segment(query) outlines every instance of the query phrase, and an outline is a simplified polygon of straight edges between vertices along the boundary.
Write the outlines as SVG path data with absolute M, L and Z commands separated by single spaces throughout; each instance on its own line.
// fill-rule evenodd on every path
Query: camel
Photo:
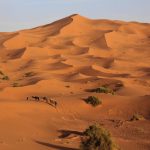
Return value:
M 43 100 L 47 102 L 45 103 L 49 103 L 49 102 L 47 97 L 42 97 Z
M 39 96 L 31 96 L 31 99 L 35 99 L 33 100 L 38 101 L 42 100 L 48 104 L 49 104 L 56 108 L 58 104 L 57 101 L 54 100 L 50 98 L 45 97 L 45 96 L 40 98 Z M 26 100 L 29 100 L 29 97 L 27 97 Z
M 40 97 L 36 96 L 33 96 L 31 97 L 37 101 L 40 101 Z
M 50 98 L 50 102 L 56 109 L 57 105 L 57 102 L 55 100 L 51 99 Z

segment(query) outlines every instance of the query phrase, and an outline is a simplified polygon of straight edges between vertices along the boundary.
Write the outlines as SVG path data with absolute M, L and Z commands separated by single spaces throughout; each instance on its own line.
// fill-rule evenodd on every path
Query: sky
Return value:
M 120 20 L 131 21 L 150 22 L 150 0 L 0 0 L 0 32 L 9 31 L 14 31 L 22 29 L 30 28 L 35 27 L 41 25 L 47 24 L 62 18 L 73 14 L 79 14 L 86 17 L 93 19 L 107 19 Z

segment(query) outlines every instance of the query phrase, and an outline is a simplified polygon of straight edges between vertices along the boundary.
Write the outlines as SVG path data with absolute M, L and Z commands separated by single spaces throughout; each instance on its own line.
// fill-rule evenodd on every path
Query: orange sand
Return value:
M 91 20 L 78 15 L 73 15 L 50 24 L 32 29 L 9 33 L 0 33 L 0 69 L 5 75 L 9 76 L 9 80 L 0 80 L 0 150 L 55 150 L 73 150 L 78 149 L 80 140 L 80 133 L 91 124 L 97 122 L 101 124 L 111 132 L 114 139 L 122 150 L 150 150 L 150 55 L 150 24 L 131 22 L 100 20 Z M 42 96 L 47 96 L 56 99 L 58 103 L 57 109 L 45 103 L 32 101 L 27 102 L 25 97 L 33 95 Z M 97 94 L 88 92 L 88 89 L 96 88 L 106 84 L 112 89 L 118 88 L 115 95 L 105 94 Z M 92 95 L 98 96 L 102 101 L 102 105 L 95 108 L 86 104 L 82 99 Z M 136 113 L 142 114 L 147 120 L 131 122 L 127 121 Z M 24 76 L 27 72 L 32 72 L 34 76 L 28 77 Z M 13 87 L 15 82 L 19 87 Z M 117 88 L 118 83 L 123 85 Z

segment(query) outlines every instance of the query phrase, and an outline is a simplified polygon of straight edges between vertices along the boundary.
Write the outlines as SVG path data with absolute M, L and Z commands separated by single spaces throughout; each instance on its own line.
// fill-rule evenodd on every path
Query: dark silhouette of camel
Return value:
M 27 96 L 26 100 L 32 100 L 39 101 L 43 101 L 48 104 L 56 108 L 58 104 L 57 101 L 54 100 L 50 98 L 44 96 L 44 97 L 35 96 L 31 96 L 31 99 L 28 97 Z
M 40 101 L 40 97 L 36 96 L 31 96 L 32 99 L 37 100 L 35 101 Z M 27 97 L 26 100 L 32 100 L 28 98 L 30 97 Z
M 46 97 L 42 97 L 43 100 L 47 103 L 49 103 L 49 99 Z
M 31 97 L 37 101 L 40 101 L 40 97 L 36 96 L 33 96 Z
M 56 108 L 58 104 L 55 100 L 51 99 L 50 98 L 50 103 Z

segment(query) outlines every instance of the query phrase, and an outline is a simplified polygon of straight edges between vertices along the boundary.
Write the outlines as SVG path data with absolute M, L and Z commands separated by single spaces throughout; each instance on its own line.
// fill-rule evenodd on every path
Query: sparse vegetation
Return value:
M 2 80 L 9 80 L 9 77 L 4 75 L 2 78 Z
M 90 104 L 95 107 L 103 103 L 102 102 L 98 97 L 93 96 L 89 96 L 85 101 L 86 103 Z
M 33 72 L 27 72 L 26 74 L 25 72 L 25 77 L 31 77 L 35 75 L 35 73 Z
M 143 116 L 139 114 L 134 114 L 130 120 L 130 121 L 134 121 L 145 120 L 144 116 Z
M 114 95 L 114 91 L 108 88 L 103 86 L 104 87 L 100 87 L 93 90 L 93 92 L 100 93 L 107 93 L 105 94 L 112 93 L 110 94 Z
M 114 143 L 113 143 L 110 133 L 105 129 L 100 126 L 101 125 L 96 124 L 95 125 L 91 125 L 88 129 L 87 128 L 83 134 L 83 137 L 81 141 L 80 149 L 83 150 L 116 150 L 118 149 Z
M 15 82 L 15 84 L 14 82 L 12 86 L 15 87 L 19 87 L 20 85 L 19 84 Z
M 6 75 L 1 71 L 0 70 L 1 79 L 4 80 L 9 80 L 9 77 Z

